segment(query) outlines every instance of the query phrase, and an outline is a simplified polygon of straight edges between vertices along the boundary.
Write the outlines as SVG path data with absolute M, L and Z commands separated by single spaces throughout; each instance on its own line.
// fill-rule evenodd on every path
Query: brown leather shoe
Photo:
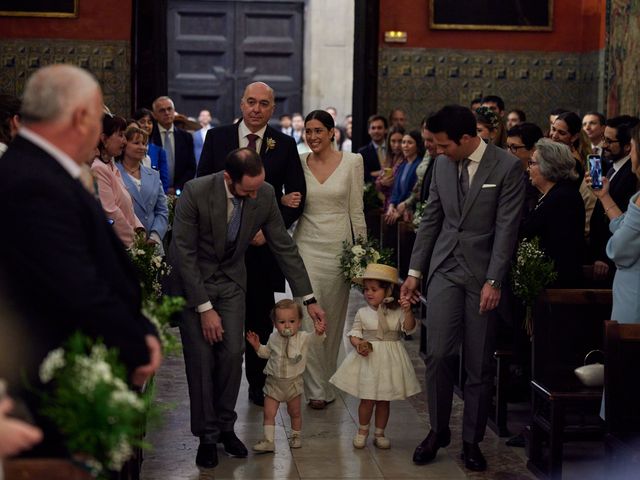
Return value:
M 487 467 L 487 463 L 485 458 L 479 448 L 478 443 L 473 443 L 463 442 L 463 450 L 461 453 L 461 458 L 464 462 L 467 469 L 474 471 L 485 471 Z
M 413 455 L 413 462 L 419 465 L 427 464 L 433 460 L 436 456 L 438 449 L 448 446 L 450 444 L 451 432 L 449 428 L 439 433 L 431 430 L 428 435 L 416 448 Z

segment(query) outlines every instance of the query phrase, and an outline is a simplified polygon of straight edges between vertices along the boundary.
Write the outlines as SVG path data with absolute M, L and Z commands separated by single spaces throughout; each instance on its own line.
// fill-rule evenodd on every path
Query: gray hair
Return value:
M 90 73 L 76 66 L 64 64 L 55 64 L 38 69 L 28 80 L 25 87 L 20 114 L 24 123 L 47 122 L 62 120 L 69 116 L 81 104 L 88 103 L 95 92 L 100 90 L 98 83 Z
M 173 108 L 175 109 L 175 105 L 173 101 L 170 97 L 166 96 L 159 96 L 161 97 L 157 97 L 152 103 L 152 110 L 155 111 L 157 103 L 160 101 L 166 100 L 170 101 Z
M 556 142 L 546 138 L 542 138 L 536 142 L 535 147 L 540 174 L 548 180 L 556 183 L 562 180 L 575 180 L 579 177 L 576 171 L 576 160 L 573 156 L 570 149 L 567 145 Z

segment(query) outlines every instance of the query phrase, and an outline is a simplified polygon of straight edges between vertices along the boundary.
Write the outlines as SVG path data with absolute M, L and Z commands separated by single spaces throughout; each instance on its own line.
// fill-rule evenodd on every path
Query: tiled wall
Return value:
M 526 111 L 527 119 L 539 124 L 544 130 L 547 125 L 548 112 L 554 108 L 560 107 L 581 112 L 602 109 L 604 104 L 602 87 L 604 66 L 603 52 L 582 53 L 550 52 L 501 52 L 481 50 L 460 50 L 381 47 L 379 54 L 378 93 L 378 111 L 386 116 L 393 106 L 402 108 L 407 112 L 411 127 L 417 127 L 423 116 L 453 102 L 467 106 L 474 97 L 496 93 L 504 99 L 507 108 L 518 108 Z
M 0 42 L 0 91 L 20 96 L 27 78 L 38 68 L 53 63 L 70 63 L 89 70 L 97 79 L 103 90 L 105 104 L 115 113 L 126 117 L 130 115 L 131 106 L 130 73 L 130 42 L 119 40 L 102 41 L 47 39 L 8 39 Z

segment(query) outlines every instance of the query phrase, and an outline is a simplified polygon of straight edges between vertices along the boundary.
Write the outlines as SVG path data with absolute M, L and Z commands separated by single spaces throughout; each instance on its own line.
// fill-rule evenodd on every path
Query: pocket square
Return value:
M 497 185 L 495 184 L 483 184 L 481 188 L 483 189 L 490 188 L 496 188 Z

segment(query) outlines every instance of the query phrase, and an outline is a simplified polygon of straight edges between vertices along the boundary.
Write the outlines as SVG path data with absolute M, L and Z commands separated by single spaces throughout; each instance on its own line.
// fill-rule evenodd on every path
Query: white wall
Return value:
M 338 111 L 338 122 L 342 123 L 346 114 L 351 114 L 352 96 L 353 69 L 354 19 L 355 11 L 354 0 L 307 0 L 305 8 L 305 42 L 303 52 L 303 116 L 315 109 L 323 109 L 330 106 L 336 107 Z

